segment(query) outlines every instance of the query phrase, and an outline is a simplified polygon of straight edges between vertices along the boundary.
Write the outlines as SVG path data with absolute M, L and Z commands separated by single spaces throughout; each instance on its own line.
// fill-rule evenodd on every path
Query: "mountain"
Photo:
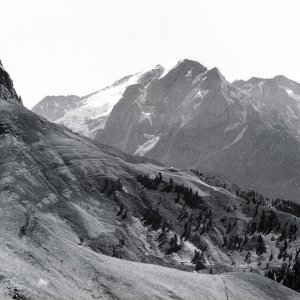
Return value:
M 168 71 L 167 66 L 163 67 L 159 65 L 154 70 L 138 73 L 134 75 L 126 76 L 118 80 L 111 85 L 83 97 L 73 96 L 47 96 L 31 109 L 32 111 L 48 119 L 49 120 L 66 126 L 75 132 L 80 133 L 93 139 L 99 130 L 100 131 L 104 128 L 106 120 L 115 104 L 119 101 L 127 87 L 133 84 L 140 83 L 146 86 L 150 84 L 155 79 L 160 77 L 163 73 Z
M 50 121 L 54 122 L 59 119 L 63 117 L 69 110 L 77 108 L 79 105 L 81 98 L 77 96 L 73 95 L 68 95 L 70 96 L 48 96 L 41 100 L 37 105 L 33 107 L 32 111 L 41 116 L 48 119 Z
M 240 80 L 229 83 L 216 67 L 209 70 L 198 62 L 187 60 L 183 60 L 167 67 L 158 66 L 152 70 L 123 78 L 112 85 L 84 99 L 78 107 L 70 110 L 57 122 L 65 125 L 75 131 L 131 154 L 148 157 L 173 167 L 198 169 L 223 176 L 242 186 L 259 190 L 270 197 L 282 197 L 299 202 L 300 185 L 300 84 L 281 76 L 277 76 L 271 79 L 252 78 L 247 81 Z
M 0 97 L 0 138 L 2 175 L 0 181 L 1 216 L 0 221 L 0 299 L 141 299 L 165 298 L 196 299 L 240 299 L 246 292 L 248 299 L 299 299 L 299 293 L 278 283 L 297 289 L 300 274 L 299 265 L 299 217 L 286 212 L 285 202 L 279 202 L 273 207 L 270 200 L 253 191 L 247 192 L 230 183 L 204 173 L 167 168 L 146 158 L 132 156 L 84 137 L 42 118 L 23 107 L 13 88 L 12 80 L 1 80 L 1 90 L 5 91 L 5 97 Z
M 270 80 L 252 79 L 246 82 L 239 81 L 232 84 L 227 81 L 217 68 L 208 70 L 197 62 L 184 60 L 172 69 L 164 76 L 154 81 L 147 87 L 140 84 L 128 87 L 120 100 L 114 107 L 103 129 L 95 136 L 97 140 L 132 154 L 148 156 L 170 166 L 182 168 L 195 168 L 212 172 L 226 177 L 240 185 L 257 189 L 272 197 L 276 195 L 299 202 L 300 188 L 300 145 L 299 140 L 300 118 L 299 105 L 300 85 L 283 77 L 276 77 Z
M 233 82 L 235 86 L 241 89 L 253 99 L 253 105 L 258 108 L 258 110 L 262 111 L 275 123 L 279 123 L 283 124 L 291 131 L 293 135 L 299 138 L 300 136 L 300 84 L 281 75 L 271 79 L 253 78 L 246 81 L 241 80 Z

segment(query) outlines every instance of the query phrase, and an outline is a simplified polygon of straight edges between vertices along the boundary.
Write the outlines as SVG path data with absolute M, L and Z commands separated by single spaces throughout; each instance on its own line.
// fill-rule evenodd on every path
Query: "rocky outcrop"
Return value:
M 11 79 L 9 75 L 5 70 L 0 60 L 0 98 L 2 99 L 9 100 L 7 99 L 14 101 L 14 102 L 22 104 L 22 102 L 21 97 L 18 96 L 14 88 L 12 79 Z

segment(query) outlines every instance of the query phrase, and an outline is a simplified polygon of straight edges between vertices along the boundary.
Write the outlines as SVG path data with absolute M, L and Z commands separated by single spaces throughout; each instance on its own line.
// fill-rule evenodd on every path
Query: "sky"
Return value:
M 8 0 L 0 0 L 0 59 L 13 80 L 17 91 L 22 97 L 25 106 L 31 108 L 44 97 L 48 95 L 74 95 L 82 96 L 101 89 L 126 75 L 153 68 L 158 64 L 168 61 L 175 61 L 186 58 L 195 60 L 209 68 L 218 67 L 222 74 L 230 81 L 237 79 L 247 79 L 254 76 L 266 78 L 281 74 L 300 83 L 300 16 L 300 0 L 294 0 L 178 0 Z

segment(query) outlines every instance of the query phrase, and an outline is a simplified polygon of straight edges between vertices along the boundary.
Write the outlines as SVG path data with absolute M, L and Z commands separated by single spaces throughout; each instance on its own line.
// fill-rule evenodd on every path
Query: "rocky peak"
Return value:
M 203 73 L 207 71 L 207 68 L 201 64 L 199 62 L 187 59 L 186 59 L 179 62 L 178 63 L 176 68 L 173 69 L 179 74 L 186 76 L 188 75 L 194 77 L 201 73 Z
M 226 84 L 227 82 L 225 78 L 221 73 L 218 68 L 215 67 L 207 71 L 205 78 L 205 88 L 209 89 L 213 89 L 220 86 L 220 85 L 225 83 Z

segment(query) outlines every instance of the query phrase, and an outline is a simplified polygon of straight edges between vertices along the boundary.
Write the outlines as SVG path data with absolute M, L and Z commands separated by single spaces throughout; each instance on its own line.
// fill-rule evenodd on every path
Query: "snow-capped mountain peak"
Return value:
M 163 77 L 183 61 L 169 61 L 151 69 L 131 75 L 123 77 L 110 85 L 95 92 L 81 98 L 74 96 L 76 99 L 72 103 L 72 105 L 66 103 L 67 99 L 62 99 L 65 98 L 60 96 L 61 102 L 54 107 L 53 106 L 58 100 L 56 96 L 50 97 L 49 96 L 44 99 L 31 110 L 47 118 L 47 114 L 50 120 L 65 125 L 74 131 L 85 135 L 94 138 L 97 132 L 104 128 L 107 118 L 114 107 L 122 97 L 126 89 L 130 86 L 136 84 L 141 84 L 147 88 L 153 80 L 157 80 Z M 48 106 L 53 107 L 50 112 L 47 108 Z M 54 102 L 52 98 L 56 99 Z

